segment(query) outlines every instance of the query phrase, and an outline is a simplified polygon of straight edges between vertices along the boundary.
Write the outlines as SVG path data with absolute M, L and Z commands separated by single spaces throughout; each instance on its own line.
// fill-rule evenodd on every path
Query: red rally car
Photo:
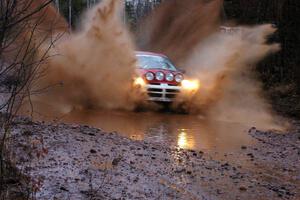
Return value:
M 178 96 L 182 96 L 186 95 L 190 96 L 196 93 L 199 88 L 199 80 L 189 80 L 185 79 L 184 75 L 184 71 L 177 69 L 167 56 L 150 52 L 136 52 L 137 61 L 137 74 L 139 75 L 134 81 L 134 85 L 142 88 L 148 95 L 148 100 L 156 102 L 173 102 Z

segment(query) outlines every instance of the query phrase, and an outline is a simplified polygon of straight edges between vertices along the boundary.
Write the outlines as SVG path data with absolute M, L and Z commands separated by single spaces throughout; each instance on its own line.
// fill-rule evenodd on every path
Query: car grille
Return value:
M 162 89 L 150 88 L 149 87 L 148 92 L 163 92 L 163 90 Z
M 181 84 L 167 84 L 170 86 L 179 86 Z
M 176 97 L 176 94 L 166 94 L 166 97 L 171 99 Z
M 161 88 L 156 86 L 161 85 L 159 84 L 153 83 L 155 84 L 150 84 L 149 83 L 150 87 L 147 89 L 148 96 L 154 98 L 161 98 L 172 99 L 176 98 L 177 94 L 180 93 L 180 90 L 176 88 L 166 88 L 162 86 Z M 170 86 L 175 86 L 173 85 L 167 84 Z M 153 85 L 152 88 L 151 85 L 152 85 Z
M 169 93 L 179 93 L 181 91 L 174 89 L 166 89 L 166 92 Z
M 169 83 L 166 85 L 171 86 L 180 86 L 181 84 L 180 83 L 176 84 Z M 159 83 L 149 83 L 149 85 L 162 85 Z
M 162 93 L 149 93 L 147 94 L 151 97 L 162 97 Z

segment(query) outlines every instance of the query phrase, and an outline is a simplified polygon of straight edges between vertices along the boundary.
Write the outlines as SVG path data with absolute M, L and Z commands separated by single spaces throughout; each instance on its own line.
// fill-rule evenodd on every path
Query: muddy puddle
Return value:
M 241 147 L 241 145 L 248 145 L 253 142 L 251 138 L 248 134 L 249 127 L 241 124 L 218 121 L 209 121 L 199 116 L 193 115 L 181 115 L 170 113 L 135 112 L 111 111 L 77 111 L 69 114 L 60 119 L 64 122 L 88 125 L 100 128 L 107 132 L 117 132 L 123 136 L 136 140 L 142 140 L 166 144 L 173 147 L 177 147 L 185 149 L 206 150 L 214 149 L 220 151 L 230 151 Z

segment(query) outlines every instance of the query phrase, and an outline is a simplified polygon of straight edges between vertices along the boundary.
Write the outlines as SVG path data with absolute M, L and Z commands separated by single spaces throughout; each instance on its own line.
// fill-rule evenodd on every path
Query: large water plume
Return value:
M 169 56 L 174 61 L 179 61 L 189 55 L 190 51 L 204 39 L 213 33 L 218 29 L 220 22 L 220 11 L 222 3 L 222 0 L 205 1 L 201 0 L 188 0 L 184 1 L 180 0 L 172 0 L 168 1 L 165 1 L 144 20 L 141 21 L 137 31 L 137 43 L 140 49 L 157 52 L 161 52 Z
M 259 83 L 256 78 L 255 69 L 255 65 L 268 54 L 278 51 L 281 47 L 277 44 L 267 44 L 267 37 L 277 31 L 270 25 L 264 25 L 249 27 L 240 27 L 235 29 L 231 29 L 230 33 L 224 33 L 220 32 L 220 17 L 222 1 L 218 0 L 206 1 L 196 1 L 192 0 L 184 1 L 175 0 L 173 1 L 167 1 L 143 22 L 138 34 L 138 43 L 142 49 L 158 51 L 167 55 L 174 60 L 176 64 L 187 71 L 187 76 L 200 80 L 201 84 L 201 88 L 199 91 L 188 105 L 189 111 L 203 114 L 212 119 L 218 119 L 244 123 L 263 128 L 278 128 L 269 105 L 262 97 L 261 88 Z
M 137 43 L 140 49 L 163 53 L 170 57 L 179 66 L 187 71 L 187 77 L 199 79 L 202 87 L 188 105 L 189 111 L 206 115 L 209 119 L 219 119 L 245 123 L 262 128 L 276 128 L 270 107 L 261 96 L 261 90 L 254 71 L 254 65 L 268 54 L 279 50 L 279 44 L 266 44 L 267 36 L 274 33 L 275 29 L 269 25 L 265 25 L 249 27 L 241 27 L 233 34 L 219 33 L 222 0 L 201 1 L 197 0 L 175 0 L 166 1 L 147 18 L 138 28 Z M 136 59 L 134 53 L 135 47 L 120 16 L 122 12 L 122 7 L 120 1 L 112 0 L 104 0 L 93 9 L 88 11 L 81 30 L 67 39 L 57 44 L 51 53 L 56 55 L 46 65 L 47 72 L 46 76 L 39 80 L 34 90 L 47 89 L 39 95 L 35 95 L 34 100 L 51 105 L 59 110 L 67 113 L 74 108 L 84 108 L 133 109 L 142 96 L 132 91 L 132 79 L 135 73 Z
M 38 91 L 44 88 L 49 88 L 39 95 L 34 95 L 34 101 L 41 103 L 35 105 L 47 104 L 62 112 L 68 112 L 74 108 L 85 108 L 132 109 L 137 96 L 131 91 L 132 81 L 135 71 L 136 59 L 134 53 L 134 46 L 128 33 L 121 19 L 122 10 L 122 5 L 120 1 L 110 0 L 105 0 L 87 13 L 83 21 L 82 30 L 75 34 L 73 34 L 67 39 L 57 44 L 51 53 L 54 55 L 45 66 L 46 70 L 45 76 L 38 80 L 37 84 L 33 90 Z M 34 108 L 38 110 L 42 108 Z
M 226 120 L 259 126 L 261 128 L 267 128 L 276 127 L 273 115 L 270 106 L 263 98 L 260 84 L 256 77 L 255 70 L 255 64 L 269 54 L 278 51 L 281 47 L 277 44 L 266 44 L 268 35 L 274 33 L 275 29 L 270 25 L 263 25 L 252 27 L 241 27 L 233 34 L 216 33 L 197 46 L 186 59 L 182 61 L 182 66 L 186 66 L 187 71 L 200 80 L 202 86 L 192 103 L 193 107 L 204 110 L 204 113 L 214 119 Z

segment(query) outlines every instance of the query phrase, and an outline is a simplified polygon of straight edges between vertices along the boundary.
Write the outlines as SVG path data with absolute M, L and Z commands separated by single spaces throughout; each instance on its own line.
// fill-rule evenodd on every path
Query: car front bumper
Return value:
M 149 101 L 162 102 L 172 102 L 175 100 L 176 96 L 180 93 L 182 89 L 181 86 L 177 86 L 171 85 L 164 83 L 160 83 L 162 84 L 147 84 L 145 87 L 146 91 L 148 95 L 148 99 Z

